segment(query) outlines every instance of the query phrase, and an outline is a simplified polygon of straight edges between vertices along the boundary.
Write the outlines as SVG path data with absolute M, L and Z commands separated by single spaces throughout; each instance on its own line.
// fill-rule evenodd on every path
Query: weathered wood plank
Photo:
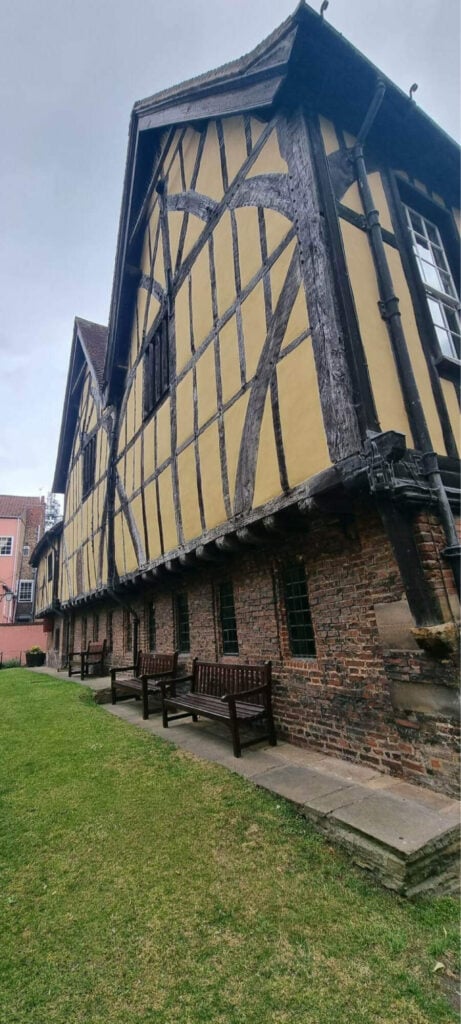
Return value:
M 287 118 L 279 118 L 279 136 L 282 154 L 288 163 L 290 187 L 300 248 L 300 260 L 309 316 L 323 418 L 330 457 L 335 462 L 359 450 L 361 446 L 360 433 L 355 409 L 353 391 L 345 351 L 345 344 L 336 300 L 332 266 L 318 194 L 318 188 L 306 122 L 302 111 L 300 107 Z

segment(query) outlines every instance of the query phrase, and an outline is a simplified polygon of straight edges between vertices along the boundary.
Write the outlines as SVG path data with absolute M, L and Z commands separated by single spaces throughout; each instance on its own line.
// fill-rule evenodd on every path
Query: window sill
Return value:
M 436 368 L 440 376 L 459 384 L 461 367 L 461 361 L 447 356 L 441 355 L 435 361 Z

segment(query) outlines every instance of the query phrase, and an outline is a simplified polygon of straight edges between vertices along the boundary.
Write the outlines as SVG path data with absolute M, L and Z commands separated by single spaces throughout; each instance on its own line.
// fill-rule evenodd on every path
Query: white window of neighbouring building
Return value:
M 33 587 L 34 585 L 32 580 L 20 580 L 19 584 L 18 593 L 18 602 L 31 602 L 33 595 Z
M 2 536 L 0 539 L 0 555 L 11 555 L 13 548 L 13 536 Z

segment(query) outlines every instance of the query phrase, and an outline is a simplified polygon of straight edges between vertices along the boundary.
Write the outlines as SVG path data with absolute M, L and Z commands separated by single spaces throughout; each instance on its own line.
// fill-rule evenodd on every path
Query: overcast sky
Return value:
M 149 0 L 3 0 L 0 41 L 0 94 L 2 137 L 0 160 L 0 493 L 45 494 L 52 485 L 74 316 L 107 323 L 130 113 L 134 101 L 248 52 L 294 10 L 296 0 Z M 415 100 L 452 135 L 459 138 L 459 0 L 330 0 L 326 19 L 406 92 L 414 81 L 420 85 Z

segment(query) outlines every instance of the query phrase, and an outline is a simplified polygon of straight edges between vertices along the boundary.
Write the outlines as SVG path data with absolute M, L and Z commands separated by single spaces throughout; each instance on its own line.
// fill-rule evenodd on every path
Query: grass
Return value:
M 458 1019 L 445 998 L 437 963 L 451 964 L 457 944 L 457 908 L 453 899 L 410 903 L 374 887 L 285 804 L 218 766 L 206 764 L 108 715 L 80 686 L 18 669 L 0 672 L 1 725 L 0 756 L 1 817 L 0 848 L 3 874 L 1 919 L 1 1024 L 274 1024 L 444 1024 Z

